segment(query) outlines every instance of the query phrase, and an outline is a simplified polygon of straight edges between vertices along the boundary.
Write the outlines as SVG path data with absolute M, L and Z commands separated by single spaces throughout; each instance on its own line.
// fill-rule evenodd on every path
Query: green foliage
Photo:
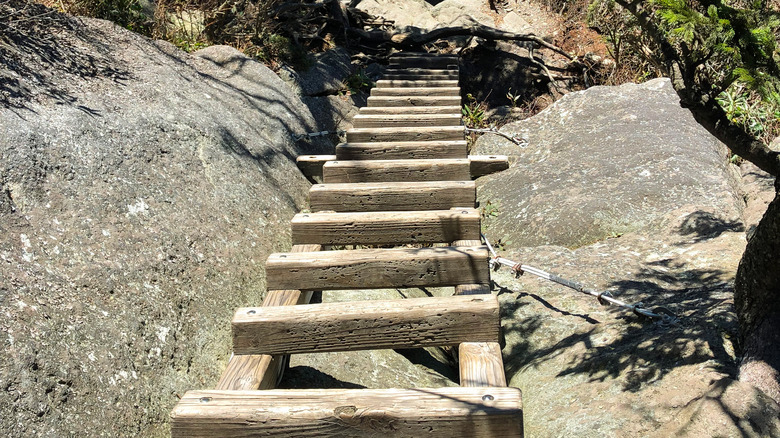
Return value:
M 734 0 L 727 2 L 704 0 L 648 0 L 632 2 L 656 24 L 664 37 L 677 52 L 684 65 L 686 80 L 697 87 L 700 92 L 719 103 L 731 119 L 745 128 L 753 136 L 767 142 L 777 134 L 777 109 L 780 105 L 780 55 L 777 50 L 780 25 L 780 11 L 771 8 L 771 2 L 760 0 Z M 589 10 L 589 23 L 598 28 L 605 37 L 613 57 L 620 68 L 625 62 L 633 63 L 636 71 L 660 70 L 665 61 L 654 42 L 641 29 L 634 15 L 616 5 L 614 0 L 593 0 Z M 641 64 L 630 58 L 641 58 Z
M 483 102 L 477 102 L 475 98 L 469 93 L 467 96 L 468 103 L 464 104 L 462 108 L 462 113 L 465 124 L 471 128 L 485 128 L 487 125 L 487 120 L 486 115 L 487 105 Z
M 151 25 L 150 18 L 145 15 L 141 6 L 137 0 L 77 0 L 73 2 L 68 2 L 68 7 L 61 3 L 65 11 L 76 15 L 83 15 L 112 21 L 124 27 L 134 31 L 148 35 L 151 31 Z
M 756 93 L 750 91 L 743 83 L 736 83 L 718 96 L 717 101 L 725 111 L 730 120 L 740 125 L 753 136 L 768 143 L 775 137 L 780 135 L 780 106 L 764 102 Z
M 651 0 L 662 27 L 668 38 L 695 69 L 697 83 L 710 85 L 710 89 L 702 90 L 714 97 L 718 96 L 736 82 L 743 85 L 747 90 L 757 93 L 765 103 L 772 105 L 780 104 L 780 74 L 777 55 L 778 37 L 775 32 L 780 26 L 780 13 L 770 9 L 765 1 L 736 2 L 726 3 L 707 1 L 663 0 Z
M 359 69 L 344 79 L 344 88 L 352 93 L 357 93 L 363 91 L 368 91 L 374 86 L 374 82 L 368 77 L 363 69 Z

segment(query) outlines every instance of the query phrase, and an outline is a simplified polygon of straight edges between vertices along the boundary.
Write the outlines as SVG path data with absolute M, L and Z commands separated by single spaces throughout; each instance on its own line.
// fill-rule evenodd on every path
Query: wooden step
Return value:
M 439 346 L 456 345 L 466 342 L 498 342 L 500 326 L 498 299 L 492 295 L 477 296 L 455 296 L 329 303 L 293 306 L 241 308 L 237 310 L 232 322 L 233 350 L 235 354 L 298 354 L 379 349 L 420 348 Z
M 345 160 L 329 161 L 324 164 L 322 172 L 322 179 L 325 184 L 338 183 L 356 183 L 385 181 L 390 182 L 419 181 L 459 181 L 471 179 L 470 168 L 470 161 L 466 158 L 463 159 L 418 159 L 396 160 Z
M 447 126 L 445 127 L 407 127 L 385 128 L 356 128 L 348 130 L 346 137 L 348 143 L 373 142 L 421 141 L 465 140 L 465 130 L 463 126 Z
M 460 87 L 454 86 L 456 87 L 413 87 L 391 88 L 373 88 L 371 91 L 371 96 L 381 97 L 382 96 L 406 97 L 413 96 L 460 96 Z
M 500 345 L 496 342 L 467 342 L 460 344 L 458 349 L 459 367 L 460 385 L 466 387 L 475 387 L 506 386 L 506 380 Z
M 400 57 L 396 56 L 390 58 L 388 64 L 390 68 L 418 68 L 422 67 L 429 68 L 444 68 L 457 67 L 459 64 L 459 60 L 457 56 L 435 56 L 422 55 L 418 56 L 404 56 Z
M 275 253 L 270 255 L 266 263 L 267 289 L 327 290 L 429 286 L 454 286 L 460 284 L 489 284 L 488 253 L 485 246 L 472 247 L 403 248 L 395 249 L 369 249 L 334 251 L 323 251 L 312 253 Z
M 384 127 L 388 128 L 395 127 L 416 127 L 449 126 L 460 126 L 462 118 L 461 114 L 423 114 L 401 115 L 367 115 L 359 113 L 352 118 L 353 128 L 369 128 Z
M 326 436 L 351 437 L 364 437 L 368 436 L 446 438 L 465 436 L 479 438 L 522 437 L 523 432 L 521 391 L 516 388 L 482 388 L 452 387 L 448 388 L 388 389 L 320 389 L 252 391 L 188 391 L 177 404 L 171 415 L 171 437 L 176 438 L 272 436 L 277 437 Z
M 460 96 L 370 96 L 367 100 L 367 107 L 387 107 L 410 106 L 459 106 L 461 101 Z
M 322 177 L 322 168 L 327 161 L 332 161 L 337 159 L 337 155 L 304 155 L 296 157 L 296 163 L 300 171 L 307 177 Z
M 406 115 L 417 114 L 421 115 L 426 114 L 449 114 L 462 115 L 461 107 L 455 105 L 451 106 L 427 106 L 421 107 L 409 106 L 387 107 L 361 107 L 358 114 L 363 115 Z
M 400 174 L 407 172 L 425 171 L 424 166 L 432 160 L 434 164 L 448 165 L 446 161 L 440 163 L 434 158 L 426 158 L 427 156 L 434 157 L 444 157 L 445 153 L 438 155 L 433 145 L 445 144 L 447 148 L 452 147 L 454 152 L 458 146 L 451 146 L 450 143 L 458 143 L 453 141 L 441 142 L 393 142 L 353 143 L 354 147 L 343 145 L 342 149 L 337 148 L 337 154 L 341 149 L 341 153 L 351 158 L 348 151 L 355 150 L 365 152 L 367 158 L 378 157 L 374 159 L 362 160 L 355 156 L 356 161 L 367 161 L 371 163 L 333 164 L 337 161 L 343 163 L 341 159 L 333 160 L 336 156 L 329 155 L 321 156 L 304 156 L 305 160 L 299 159 L 299 167 L 306 176 L 323 176 L 326 162 L 329 168 L 353 168 L 356 170 L 330 171 L 334 178 L 342 178 L 344 172 L 360 173 L 380 172 L 394 165 L 399 169 L 390 169 L 391 173 Z M 507 156 L 501 155 L 482 156 L 478 155 L 468 155 L 470 178 L 476 178 L 507 169 L 509 165 Z M 388 160 L 401 161 L 396 163 L 374 163 L 374 161 Z M 345 182 L 361 182 L 353 179 Z M 405 152 L 409 152 L 409 156 L 404 157 Z M 300 165 L 302 161 L 306 162 L 305 166 Z M 424 158 L 429 161 L 417 161 Z M 318 163 L 322 168 L 315 167 Z M 338 182 L 333 179 L 329 182 Z
M 467 142 L 463 140 L 451 140 L 446 141 L 404 142 L 381 142 L 359 143 L 341 143 L 336 148 L 336 160 L 363 160 L 418 159 L 449 158 L 461 158 L 467 155 Z M 320 176 L 322 171 L 318 169 Z
M 381 88 L 391 88 L 428 87 L 458 87 L 458 80 L 430 80 L 421 79 L 417 80 L 380 80 L 376 81 L 376 87 Z
M 353 184 L 319 184 L 313 185 L 309 192 L 311 211 L 334 211 L 338 212 L 371 211 L 401 211 L 442 210 L 460 207 L 474 207 L 476 200 L 476 183 L 472 181 L 438 181 L 430 182 L 365 183 Z
M 414 212 L 362 212 L 340 213 L 298 213 L 291 222 L 293 244 L 349 245 L 365 245 L 427 243 L 449 243 L 457 240 L 470 239 L 478 240 L 480 235 L 480 213 L 474 208 L 461 208 L 459 209 L 418 211 Z
M 387 69 L 383 75 L 382 80 L 459 80 L 459 69 L 429 69 L 409 68 L 407 69 Z

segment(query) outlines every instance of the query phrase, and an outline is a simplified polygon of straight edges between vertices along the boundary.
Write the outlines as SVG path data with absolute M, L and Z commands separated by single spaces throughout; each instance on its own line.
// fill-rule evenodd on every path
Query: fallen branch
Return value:
M 577 60 L 575 56 L 533 34 L 520 34 L 508 32 L 482 25 L 438 28 L 426 33 L 396 33 L 389 31 L 367 31 L 354 28 L 350 31 L 366 41 L 377 43 L 386 43 L 400 49 L 417 47 L 433 41 L 459 36 L 469 36 L 478 37 L 490 41 L 523 41 L 532 42 L 561 55 L 572 61 Z

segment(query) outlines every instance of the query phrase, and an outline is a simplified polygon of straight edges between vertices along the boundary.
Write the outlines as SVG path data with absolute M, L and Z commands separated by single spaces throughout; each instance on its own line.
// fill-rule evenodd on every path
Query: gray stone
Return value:
M 306 70 L 296 71 L 289 67 L 283 67 L 279 72 L 279 76 L 286 82 L 301 96 L 319 96 L 334 95 L 345 89 L 344 81 L 351 73 L 351 62 L 349 52 L 343 48 L 335 48 L 314 56 L 313 65 Z
M 500 137 L 488 135 L 480 138 L 475 147 L 476 154 L 508 154 L 512 163 L 509 170 L 481 179 L 478 198 L 483 202 L 500 200 L 499 210 L 506 212 L 486 223 L 488 234 L 524 246 L 551 244 L 573 248 L 649 226 L 669 210 L 689 205 L 709 205 L 730 221 L 739 220 L 742 205 L 735 189 L 739 177 L 727 163 L 725 147 L 695 122 L 689 112 L 681 107 L 668 79 L 657 79 L 640 85 L 628 84 L 618 88 L 598 87 L 569 94 L 535 117 L 504 126 L 501 131 L 528 139 L 528 147 L 522 148 Z
M 734 277 L 746 243 L 737 176 L 727 161 L 723 148 L 682 109 L 667 80 L 656 80 L 645 84 L 595 88 L 568 96 L 533 118 L 506 126 L 503 131 L 524 136 L 531 144 L 524 150 L 496 136 L 484 136 L 477 142 L 477 153 L 507 153 L 514 161 L 510 170 L 480 179 L 479 202 L 499 206 L 487 223 L 487 236 L 511 241 L 499 254 L 511 260 L 551 272 L 631 304 L 642 303 L 650 310 L 667 310 L 678 319 L 672 322 L 654 322 L 617 307 L 600 305 L 594 297 L 526 274 L 518 278 L 505 268 L 492 275 L 502 307 L 503 355 L 509 384 L 523 390 L 525 437 L 681 436 L 776 436 L 780 431 L 780 406 L 750 384 L 736 381 L 737 367 L 736 347 L 737 319 L 733 309 Z
M 104 21 L 81 18 L 60 29 L 44 29 L 47 39 L 21 41 L 44 43 L 34 48 L 23 46 L 15 58 L 0 60 L 3 77 L 27 66 L 35 75 L 24 76 L 21 92 L 0 95 L 0 314 L 0 413 L 0 436 L 166 436 L 170 410 L 186 390 L 213 388 L 231 352 L 230 321 L 235 307 L 260 304 L 265 291 L 264 262 L 270 252 L 290 248 L 289 220 L 305 203 L 309 184 L 295 166 L 295 155 L 326 152 L 325 145 L 296 144 L 291 136 L 315 129 L 315 123 L 305 106 L 271 70 L 227 47 L 211 47 L 193 57 L 163 42 L 154 42 Z

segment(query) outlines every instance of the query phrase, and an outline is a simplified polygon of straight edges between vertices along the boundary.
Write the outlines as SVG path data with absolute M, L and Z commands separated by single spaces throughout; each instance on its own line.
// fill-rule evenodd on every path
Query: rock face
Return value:
M 551 244 L 573 248 L 598 241 L 614 235 L 647 228 L 669 211 L 689 205 L 707 206 L 737 228 L 742 205 L 736 190 L 737 174 L 727 165 L 724 146 L 712 137 L 703 135 L 702 130 L 673 97 L 674 92 L 668 80 L 658 79 L 639 85 L 622 85 L 617 92 L 609 87 L 598 87 L 570 94 L 536 117 L 507 125 L 504 130 L 519 134 L 528 141 L 529 147 L 507 149 L 505 141 L 497 136 L 483 137 L 477 148 L 479 153 L 509 153 L 515 161 L 512 168 L 498 176 L 486 178 L 480 189 L 480 198 L 487 201 L 501 199 L 498 208 L 512 213 L 501 214 L 487 225 L 490 234 L 511 240 L 515 245 L 526 246 Z
M 509 170 L 480 179 L 478 198 L 484 207 L 490 201 L 494 217 L 487 219 L 486 236 L 511 241 L 501 255 L 517 262 L 547 270 L 597 290 L 604 290 L 629 303 L 643 302 L 650 310 L 661 305 L 680 318 L 672 324 L 652 322 L 618 308 L 601 306 L 596 299 L 526 274 L 518 279 L 506 269 L 493 274 L 502 306 L 502 323 L 506 340 L 503 352 L 509 385 L 523 389 L 525 430 L 528 437 L 679 436 L 777 436 L 780 432 L 780 406 L 749 384 L 737 381 L 735 350 L 737 322 L 733 307 L 734 279 L 738 262 L 746 246 L 738 173 L 728 166 L 724 149 L 683 110 L 667 79 L 642 84 L 594 88 L 567 96 L 533 118 L 505 126 L 501 131 L 523 135 L 530 143 L 524 150 L 496 136 L 483 136 L 476 144 L 476 154 L 509 154 L 513 162 Z
M 294 164 L 296 154 L 325 152 L 324 146 L 296 146 L 291 135 L 315 130 L 315 123 L 305 106 L 273 72 L 227 47 L 211 47 L 192 57 L 163 42 L 154 42 L 103 21 L 60 17 L 59 28 L 41 30 L 46 33 L 18 40 L 21 55 L 0 57 L 0 77 L 15 79 L 1 82 L 0 135 L 0 341 L 0 436 L 165 436 L 169 411 L 186 389 L 213 387 L 230 354 L 229 322 L 235 307 L 260 304 L 264 292 L 264 260 L 271 251 L 289 249 L 289 219 L 304 204 L 308 184 Z M 22 77 L 25 67 L 37 74 Z

